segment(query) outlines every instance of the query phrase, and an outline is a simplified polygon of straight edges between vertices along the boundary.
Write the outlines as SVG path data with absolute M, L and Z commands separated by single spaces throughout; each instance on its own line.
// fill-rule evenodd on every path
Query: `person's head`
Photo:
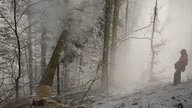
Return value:
M 180 52 L 181 56 L 188 56 L 187 53 L 186 49 L 182 49 Z

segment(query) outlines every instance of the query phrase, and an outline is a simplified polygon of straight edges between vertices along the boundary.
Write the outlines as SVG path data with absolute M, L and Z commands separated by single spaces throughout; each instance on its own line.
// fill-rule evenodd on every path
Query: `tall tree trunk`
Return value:
M 81 54 L 79 62 L 79 78 L 78 85 L 82 87 L 84 86 L 82 85 L 81 84 L 81 79 L 82 81 L 81 76 L 82 71 L 83 73 L 82 68 L 82 63 L 83 59 L 81 58 L 83 58 Z
M 17 78 L 15 80 L 15 86 L 16 98 L 18 101 L 19 95 L 19 81 L 21 77 L 21 52 L 20 41 L 17 29 L 17 1 L 15 0 L 13 1 L 14 5 L 14 28 L 15 26 L 14 31 L 16 38 L 17 43 L 18 55 L 18 63 L 19 69 Z
M 103 61 L 102 76 L 102 89 L 108 92 L 108 52 L 109 48 L 110 32 L 111 24 L 112 8 L 112 1 L 110 0 L 105 0 L 106 4 L 105 3 L 106 8 L 105 13 L 105 21 L 104 36 L 104 40 L 103 55 Z
M 120 1 L 118 0 L 114 0 L 114 7 L 113 11 L 114 9 L 113 15 L 113 19 L 112 34 L 112 42 L 111 47 L 112 51 L 111 56 L 111 71 L 112 71 L 111 73 L 112 75 L 109 75 L 113 77 L 113 73 L 114 73 L 116 65 L 116 60 L 115 62 L 116 57 L 116 53 L 117 41 L 117 37 L 118 25 L 119 11 L 120 5 Z
M 33 82 L 34 88 L 32 89 L 35 89 L 36 83 L 39 81 L 36 79 L 39 79 L 37 73 L 38 73 L 37 64 L 37 60 L 35 59 L 34 61 L 34 73 Z M 37 58 L 37 50 L 35 46 L 35 50 L 34 53 L 35 57 L 36 59 Z M 37 38 L 35 37 L 34 36 L 35 40 L 35 45 L 37 45 Z M 33 34 L 36 35 L 36 34 L 37 33 Z
M 127 0 L 126 3 L 126 7 L 125 16 L 126 16 L 125 19 L 126 17 L 125 22 L 125 35 L 127 33 L 128 25 L 129 13 L 129 0 Z
M 69 34 L 67 30 L 63 30 L 63 32 L 62 32 L 55 48 L 52 55 L 46 70 L 43 74 L 42 78 L 40 82 L 40 86 L 46 85 L 51 86 L 52 86 L 53 81 L 56 69 L 60 55 L 60 54 L 62 50 L 68 35 Z
M 157 13 L 157 0 L 156 1 L 154 9 L 153 25 L 152 29 L 151 42 L 150 43 L 152 56 L 151 57 L 150 68 L 149 73 L 150 71 L 149 76 L 150 74 L 150 80 L 154 80 L 153 72 L 154 66 L 155 53 L 154 46 L 154 35 L 156 27 L 156 23 Z
M 32 52 L 32 44 L 31 39 L 32 41 L 32 36 L 31 27 L 29 27 L 28 30 L 28 51 L 29 57 L 28 55 L 29 59 L 28 57 L 29 61 L 29 64 L 28 62 L 29 66 L 29 76 L 28 74 L 29 78 L 29 81 L 30 95 L 34 94 L 33 93 L 33 69 L 32 71 L 33 67 L 32 63 L 33 65 Z M 30 11 L 28 11 L 28 16 L 27 14 L 28 22 L 29 26 L 31 26 L 31 18 Z M 30 0 L 28 0 L 28 5 L 30 5 Z
M 58 61 L 57 68 L 57 94 L 59 97 L 60 93 L 60 74 L 59 63 Z
M 59 97 L 60 93 L 60 73 L 59 70 L 60 72 L 59 66 L 60 64 L 58 59 L 57 70 L 57 94 Z M 57 0 L 57 10 L 59 10 L 60 5 L 60 1 L 59 3 L 60 0 Z M 59 12 L 58 14 L 59 11 L 57 11 L 57 16 L 59 16 Z
M 69 73 L 67 67 L 68 66 L 64 66 L 65 70 L 63 75 L 64 83 L 64 92 L 68 92 L 69 88 L 68 86 L 69 80 Z
M 46 69 L 46 50 L 47 52 L 46 48 L 47 50 L 46 43 L 46 32 L 44 27 L 43 27 L 41 35 L 41 74 L 42 76 Z M 43 25 L 42 24 L 42 26 L 43 26 Z

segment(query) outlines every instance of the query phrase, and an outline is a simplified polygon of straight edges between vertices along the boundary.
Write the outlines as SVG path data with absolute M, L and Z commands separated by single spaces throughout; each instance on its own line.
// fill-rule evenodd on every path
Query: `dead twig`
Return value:
M 120 43 L 112 50 L 111 48 L 111 53 L 109 55 L 113 52 L 120 46 L 121 46 L 122 43 L 129 39 L 142 39 L 151 40 L 151 38 L 147 37 L 141 37 L 129 36 L 132 35 L 134 33 L 138 32 L 147 28 L 151 26 L 151 22 L 150 24 L 141 28 L 135 30 L 127 34 L 122 38 L 119 40 L 118 39 L 116 43 Z
M 23 16 L 27 11 L 28 9 L 34 5 L 35 5 L 41 2 L 42 1 L 38 1 L 38 2 L 33 3 L 27 6 L 24 11 L 23 11 L 21 15 L 16 22 L 17 23 L 20 21 Z
M 122 40 L 125 40 L 125 38 L 130 38 L 126 36 L 132 35 L 132 34 L 145 29 L 151 26 L 151 22 L 149 25 L 143 27 L 130 32 L 127 34 L 126 33 Z M 121 40 L 120 39 L 120 41 L 121 41 Z
M 0 14 L 1 16 L 10 27 L 14 32 L 15 30 L 8 20 L 7 19 L 1 12 Z
M 95 81 L 96 81 L 100 78 L 96 78 L 92 80 L 91 79 L 91 83 L 87 90 L 82 97 L 80 101 L 80 105 L 82 103 L 84 99 L 87 95 L 88 93 L 91 89 L 91 88 Z

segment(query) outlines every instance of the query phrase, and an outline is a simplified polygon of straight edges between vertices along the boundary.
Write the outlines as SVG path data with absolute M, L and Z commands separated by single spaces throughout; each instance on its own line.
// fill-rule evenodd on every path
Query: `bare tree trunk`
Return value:
M 155 53 L 154 46 L 154 35 L 156 27 L 156 23 L 157 13 L 157 0 L 156 1 L 156 3 L 154 9 L 153 25 L 152 29 L 151 42 L 150 43 L 152 56 L 151 57 L 150 68 L 149 73 L 150 71 L 149 76 L 150 74 L 150 80 L 154 80 L 153 72 L 154 66 Z
M 82 58 L 83 58 L 81 54 L 79 64 L 79 81 L 78 82 L 79 86 L 82 86 L 83 88 L 83 85 L 81 85 L 81 79 L 82 81 L 81 76 L 82 71 L 83 73 L 82 68 Z
M 59 38 L 55 48 L 50 59 L 49 63 L 45 72 L 43 73 L 42 78 L 39 84 L 39 86 L 37 86 L 36 91 L 35 101 L 38 101 L 45 97 L 48 98 L 51 92 L 51 88 L 52 86 L 55 73 L 58 63 L 60 56 L 60 54 L 63 48 L 67 38 L 68 34 L 69 34 L 67 30 L 63 30 Z
M 15 0 L 13 1 L 14 5 L 14 27 L 15 27 L 14 31 L 16 38 L 17 43 L 18 55 L 18 63 L 19 69 L 17 78 L 15 80 L 15 85 L 16 97 L 17 101 L 19 97 L 19 82 L 21 75 L 21 54 L 20 41 L 17 29 L 17 1 Z
M 127 0 L 126 3 L 126 9 L 125 14 L 126 16 L 125 19 L 126 17 L 125 22 L 125 35 L 127 33 L 128 25 L 129 12 L 129 0 Z
M 105 21 L 104 36 L 104 40 L 103 55 L 103 61 L 102 76 L 102 89 L 108 92 L 108 52 L 109 48 L 110 32 L 111 24 L 112 8 L 112 1 L 110 0 L 105 0 L 106 4 L 105 7 L 106 5 L 105 16 Z
M 45 71 L 46 69 L 46 48 L 47 50 L 46 43 L 46 32 L 44 28 L 43 28 L 41 36 L 41 74 L 42 76 Z M 43 26 L 43 25 L 42 24 L 42 26 Z
M 38 77 L 37 72 L 38 74 L 37 64 L 37 60 L 35 59 L 34 62 L 34 73 L 33 82 L 34 88 L 33 88 L 34 90 L 37 82 Z M 36 59 L 37 57 L 37 52 L 36 54 L 37 50 L 36 47 L 34 53 L 35 57 Z M 34 37 L 35 39 L 35 45 L 37 45 L 37 41 L 36 37 Z M 35 33 L 35 35 L 36 35 L 36 34 Z
M 58 71 L 60 71 L 59 67 L 59 63 L 58 61 L 57 68 L 57 94 L 59 97 L 60 93 L 60 72 Z
M 58 60 L 57 69 L 57 94 L 59 97 L 60 93 L 60 73 L 59 70 L 60 72 L 59 66 L 60 64 Z M 59 1 L 61 0 L 57 0 L 57 8 L 59 11 L 59 8 L 60 6 L 59 7 L 60 3 Z M 57 12 L 57 16 L 59 16 L 58 10 Z
M 63 73 L 64 77 L 63 75 L 64 81 L 64 92 L 67 92 L 69 89 L 68 85 L 69 81 L 69 75 L 68 71 L 67 66 L 63 67 L 65 68 L 64 75 Z
M 63 93 L 64 89 L 64 76 L 62 72 L 61 83 L 61 90 Z
M 29 72 L 29 66 L 28 61 L 27 48 L 24 48 L 24 54 L 23 58 L 26 58 L 25 59 L 24 63 L 25 61 L 26 63 L 27 64 L 22 64 L 22 67 L 26 67 L 26 71 Z M 22 90 L 24 96 L 25 94 L 26 96 L 25 87 L 23 87 L 23 88 L 23 92 Z M 24 83 L 25 81 L 25 77 L 23 77 L 21 78 Z M 25 45 L 26 44 L 23 40 L 23 45 Z M 28 42 L 27 43 L 28 45 Z M 26 57 L 24 57 L 24 56 L 25 56 Z M 29 76 L 29 73 L 28 74 Z M 28 88 L 27 89 L 28 91 Z
M 32 52 L 32 44 L 31 39 L 32 41 L 32 36 L 31 27 L 29 27 L 29 28 L 28 31 L 28 49 L 29 59 L 28 57 L 29 61 L 29 64 L 28 62 L 29 66 L 29 81 L 30 95 L 34 94 L 33 93 L 33 67 L 32 63 L 33 65 Z M 28 17 L 28 22 L 29 26 L 30 26 L 31 24 L 31 20 L 30 16 L 31 18 L 30 12 L 29 10 L 27 17 Z M 30 0 L 28 0 L 28 5 L 30 5 Z
M 117 37 L 118 25 L 119 11 L 120 5 L 120 1 L 118 0 L 114 0 L 114 6 L 113 19 L 112 34 L 112 42 L 111 47 L 112 51 L 111 56 L 111 71 L 113 71 L 110 76 L 113 76 L 113 74 L 115 70 L 116 64 L 116 59 L 115 61 L 116 57 L 116 53 L 117 41 Z
M 128 31 L 129 32 L 134 30 L 134 26 L 135 27 L 137 22 L 138 16 L 136 16 L 140 13 L 137 13 L 138 9 L 138 2 L 142 2 L 143 1 L 133 0 L 127 0 L 126 7 L 126 15 L 125 13 L 126 17 L 127 22 L 126 20 L 125 22 L 127 26 L 126 27 L 126 33 Z
M 57 66 L 61 51 L 62 51 L 64 45 L 68 35 L 68 31 L 67 30 L 63 30 L 62 34 L 61 34 L 56 46 L 54 50 L 48 65 L 46 70 L 43 74 L 42 78 L 40 82 L 40 86 L 46 85 L 51 86 L 52 86 L 53 80 L 55 73 L 56 68 Z

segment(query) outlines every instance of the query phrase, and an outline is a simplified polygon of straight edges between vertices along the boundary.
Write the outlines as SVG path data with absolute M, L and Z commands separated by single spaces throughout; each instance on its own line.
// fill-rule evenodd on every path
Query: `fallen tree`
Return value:
M 43 73 L 42 78 L 39 84 L 39 86 L 37 86 L 36 91 L 36 96 L 34 98 L 34 105 L 37 106 L 39 105 L 37 104 L 43 100 L 45 100 L 45 103 L 48 104 L 51 102 L 52 103 L 56 104 L 60 106 L 64 106 L 65 105 L 61 105 L 57 102 L 53 100 L 50 100 L 49 97 L 51 92 L 51 88 L 53 81 L 57 65 L 59 60 L 60 54 L 65 44 L 67 37 L 69 34 L 67 30 L 63 30 L 58 41 L 54 50 L 52 54 L 51 58 L 47 67 L 46 71 Z

